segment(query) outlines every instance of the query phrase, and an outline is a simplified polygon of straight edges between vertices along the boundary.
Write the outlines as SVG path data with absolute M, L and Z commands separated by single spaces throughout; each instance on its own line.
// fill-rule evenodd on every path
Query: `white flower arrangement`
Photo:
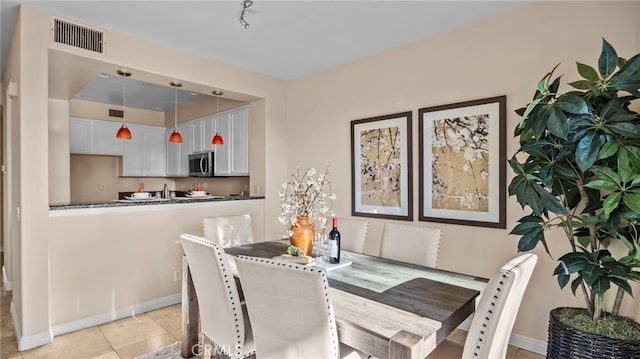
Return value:
M 299 162 L 295 173 L 291 175 L 292 179 L 282 184 L 281 190 L 279 191 L 281 214 L 278 219 L 282 223 L 292 226 L 297 223 L 297 217 L 308 217 L 312 220 L 316 220 L 319 227 L 323 232 L 326 227 L 327 221 L 327 217 L 335 215 L 329 205 L 332 200 L 336 199 L 335 194 L 331 192 L 331 185 L 328 179 L 329 169 L 329 162 L 324 173 L 314 177 L 316 174 L 316 168 L 310 168 L 303 172 L 300 171 Z M 289 228 L 285 236 L 291 236 L 291 232 Z M 329 192 L 325 192 L 325 186 L 329 186 Z

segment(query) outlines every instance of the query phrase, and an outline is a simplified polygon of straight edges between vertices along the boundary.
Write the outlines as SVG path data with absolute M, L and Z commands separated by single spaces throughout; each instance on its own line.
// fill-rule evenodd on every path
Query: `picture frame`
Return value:
M 413 221 L 412 123 L 412 111 L 398 113 L 351 121 L 351 148 L 352 216 L 369 217 Z
M 506 95 L 424 108 L 419 108 L 419 221 L 425 221 L 506 229 L 506 141 L 505 137 L 506 121 Z

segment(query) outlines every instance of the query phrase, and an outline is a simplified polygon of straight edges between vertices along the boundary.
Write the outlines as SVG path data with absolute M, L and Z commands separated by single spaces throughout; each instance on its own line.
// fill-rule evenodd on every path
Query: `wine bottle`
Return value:
M 335 264 L 340 262 L 340 233 L 337 227 L 337 218 L 333 218 L 332 225 L 332 229 L 329 234 L 329 262 Z

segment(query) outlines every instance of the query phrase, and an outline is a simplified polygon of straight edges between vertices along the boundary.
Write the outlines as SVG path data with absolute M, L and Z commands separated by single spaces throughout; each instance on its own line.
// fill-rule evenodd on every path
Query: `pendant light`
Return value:
M 174 86 L 175 98 L 175 105 L 174 126 L 174 130 L 170 136 L 169 138 L 169 142 L 174 143 L 182 143 L 183 141 L 182 137 L 178 130 L 177 125 L 177 88 L 182 86 L 183 85 L 179 82 L 175 82 L 173 80 L 170 84 L 173 88 Z
M 212 139 L 212 144 L 216 145 L 220 145 L 224 144 L 224 141 L 222 137 L 219 133 L 220 132 L 216 132 L 216 133 Z M 216 102 L 217 106 L 216 116 L 218 115 L 219 111 L 219 96 L 223 95 L 223 92 L 219 90 L 216 90 L 211 93 L 215 96 L 216 96 Z
M 117 132 L 116 137 L 120 139 L 129 140 L 133 138 L 130 131 L 126 125 L 126 77 L 132 76 L 130 71 L 124 70 L 117 70 L 117 74 L 123 77 L 123 123 L 121 127 Z

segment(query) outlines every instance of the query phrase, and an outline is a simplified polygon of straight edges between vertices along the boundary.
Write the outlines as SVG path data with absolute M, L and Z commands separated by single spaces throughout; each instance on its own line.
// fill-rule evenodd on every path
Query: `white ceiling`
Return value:
M 535 0 L 485 1 L 478 0 L 464 1 L 325 1 L 286 1 L 256 0 L 243 17 L 251 25 L 246 30 L 239 22 L 242 6 L 242 0 L 176 1 L 66 1 L 0 0 L 0 46 L 3 75 L 7 51 L 18 5 L 22 4 L 47 11 L 62 17 L 106 30 L 124 33 L 173 48 L 284 80 L 294 79 L 406 44 L 529 4 Z M 116 104 L 122 101 L 122 83 L 116 80 L 97 77 L 83 89 L 69 90 L 69 97 L 78 96 L 87 101 Z M 152 110 L 173 108 L 173 89 L 167 86 L 156 86 L 154 96 L 127 96 L 128 105 Z M 152 84 L 136 81 L 133 77 L 128 80 L 131 91 L 149 89 Z M 188 91 L 179 93 L 179 104 L 189 103 Z M 165 103 L 158 103 L 158 99 L 164 99 Z

